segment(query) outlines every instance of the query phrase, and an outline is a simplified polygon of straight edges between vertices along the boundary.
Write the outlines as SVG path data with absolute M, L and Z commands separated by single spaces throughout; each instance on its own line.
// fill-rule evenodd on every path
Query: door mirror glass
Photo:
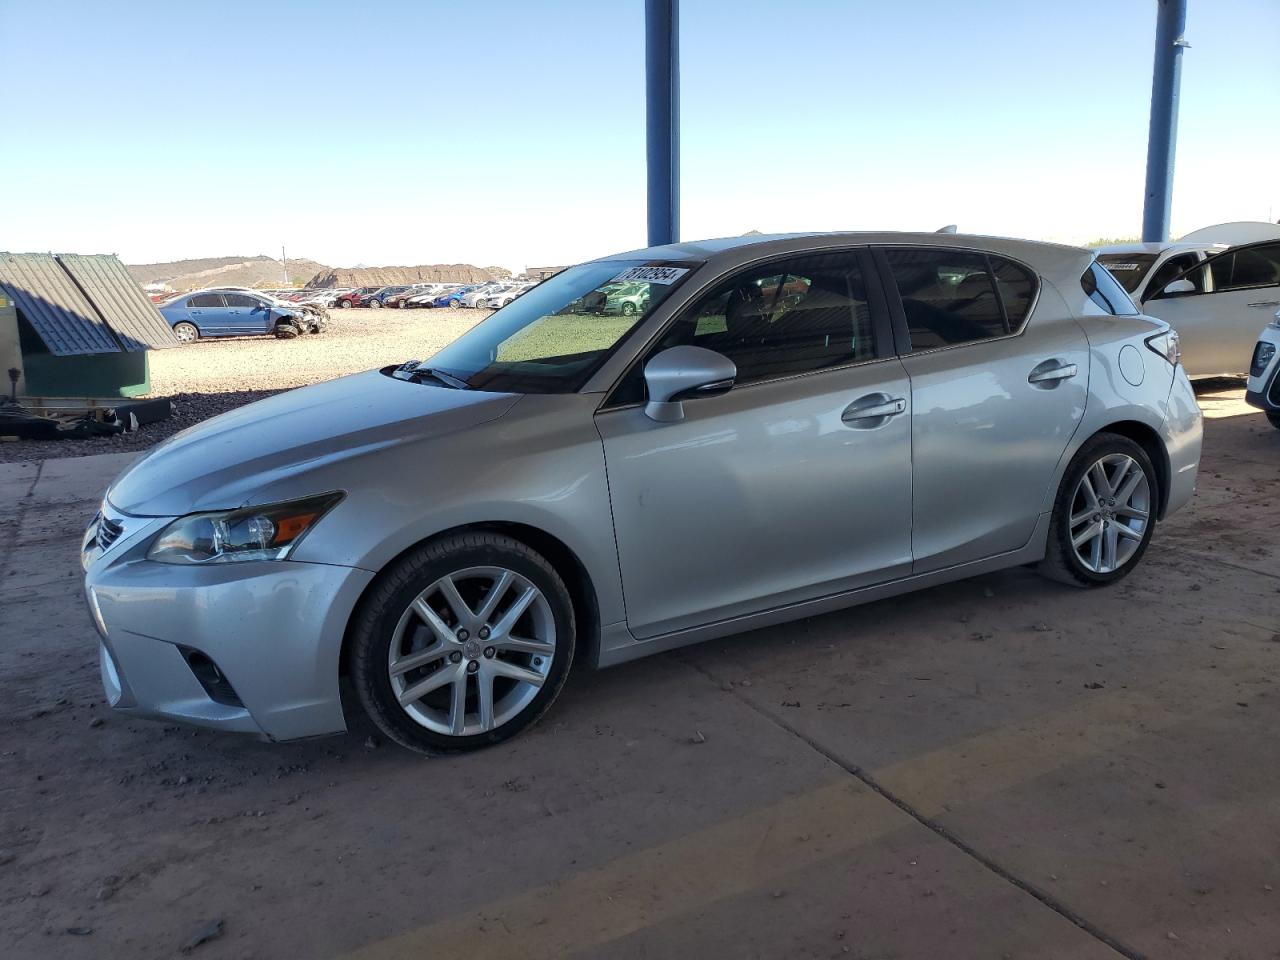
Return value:
M 688 345 L 672 347 L 659 353 L 645 364 L 644 375 L 649 397 L 645 410 L 646 415 L 657 422 L 676 422 L 684 418 L 683 400 L 716 395 L 731 390 L 737 376 L 737 368 L 733 361 L 721 354 L 706 348 Z
M 1192 280 L 1185 277 L 1174 281 L 1165 286 L 1162 291 L 1164 296 L 1187 294 L 1196 292 L 1196 287 Z

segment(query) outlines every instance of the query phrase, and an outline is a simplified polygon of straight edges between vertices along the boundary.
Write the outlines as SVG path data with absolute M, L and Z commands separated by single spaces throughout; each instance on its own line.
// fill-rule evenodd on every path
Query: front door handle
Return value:
M 1028 377 L 1028 382 L 1032 384 L 1051 384 L 1075 377 L 1079 371 L 1075 363 L 1067 363 L 1057 360 L 1047 360 L 1035 366 Z
M 906 398 L 892 397 L 884 393 L 876 393 L 862 396 L 846 407 L 842 414 L 842 421 L 856 428 L 868 428 L 878 426 L 889 418 L 904 413 L 907 407 Z

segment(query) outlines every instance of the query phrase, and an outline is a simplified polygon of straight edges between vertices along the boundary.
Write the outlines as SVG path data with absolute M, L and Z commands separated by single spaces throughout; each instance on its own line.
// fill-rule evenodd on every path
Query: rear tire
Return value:
M 424 753 L 469 750 L 495 744 L 518 734 L 546 712 L 563 687 L 573 659 L 576 628 L 571 600 L 562 579 L 542 556 L 517 540 L 494 533 L 462 533 L 419 547 L 384 572 L 361 603 L 353 619 L 349 663 L 354 688 L 371 719 L 387 737 L 409 749 Z
M 1045 559 L 1036 567 L 1042 576 L 1074 586 L 1097 587 L 1124 578 L 1138 565 L 1149 544 L 1155 528 L 1159 493 L 1158 479 L 1147 453 L 1130 438 L 1103 432 L 1088 440 L 1072 459 L 1064 475 L 1052 511 Z
M 1266 415 L 1268 420 L 1273 427 L 1280 430 L 1280 413 L 1274 413 L 1268 412 Z
M 369 302 L 368 306 L 371 308 L 378 309 L 382 307 L 382 303 L 375 299 Z
M 338 301 L 338 306 L 343 309 L 348 309 L 352 307 L 351 301 L 345 299 Z
M 180 321 L 173 326 L 173 332 L 181 344 L 187 344 L 195 342 L 201 337 L 198 328 L 190 322 Z

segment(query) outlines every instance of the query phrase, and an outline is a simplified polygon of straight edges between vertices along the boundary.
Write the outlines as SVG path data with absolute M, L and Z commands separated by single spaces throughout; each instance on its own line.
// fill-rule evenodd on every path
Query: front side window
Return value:
M 1225 253 L 1213 259 L 1210 264 L 1215 292 L 1280 285 L 1280 244 L 1268 244 Z
M 224 296 L 227 307 L 253 309 L 262 305 L 260 301 L 254 297 L 242 294 L 225 294 Z
M 686 309 L 638 364 L 634 365 L 609 400 L 610 405 L 638 403 L 645 399 L 644 364 L 658 353 L 674 346 L 693 345 L 713 350 L 731 359 L 737 367 L 737 386 L 811 372 L 876 359 L 874 327 L 863 276 L 852 253 L 834 253 L 799 257 L 748 270 L 720 282 Z
M 1081 277 L 1081 286 L 1091 301 L 1105 312 L 1114 315 L 1135 315 L 1139 312 L 1125 290 L 1107 270 L 1095 261 L 1089 267 Z
M 987 256 L 981 253 L 940 249 L 887 249 L 885 253 L 900 295 L 913 352 L 962 344 L 1007 335 L 1010 331 Z M 1001 268 L 1010 287 L 1010 296 L 1024 314 L 1028 311 L 1033 295 L 1034 279 L 1015 263 L 1001 259 Z
M 638 324 L 672 293 L 698 263 L 609 260 L 583 264 L 568 269 L 532 289 L 467 332 L 428 361 L 431 367 L 441 369 L 474 389 L 522 393 L 570 393 L 578 390 Z
M 1165 294 L 1163 289 L 1177 278 L 1186 279 L 1192 283 L 1194 290 L 1182 295 L 1204 292 L 1204 269 L 1194 270 L 1182 277 L 1183 272 L 1193 267 L 1200 262 L 1197 254 L 1189 252 L 1168 258 L 1153 274 L 1149 288 L 1154 293 L 1144 295 L 1144 299 L 1181 295 L 1177 293 Z

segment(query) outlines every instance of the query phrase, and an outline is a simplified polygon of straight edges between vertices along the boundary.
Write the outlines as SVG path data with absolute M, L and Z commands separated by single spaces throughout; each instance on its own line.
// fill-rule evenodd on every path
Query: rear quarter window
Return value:
M 1091 301 L 1106 313 L 1119 316 L 1137 315 L 1139 311 L 1122 286 L 1105 268 L 1095 261 L 1081 276 L 1081 284 L 1082 288 Z

